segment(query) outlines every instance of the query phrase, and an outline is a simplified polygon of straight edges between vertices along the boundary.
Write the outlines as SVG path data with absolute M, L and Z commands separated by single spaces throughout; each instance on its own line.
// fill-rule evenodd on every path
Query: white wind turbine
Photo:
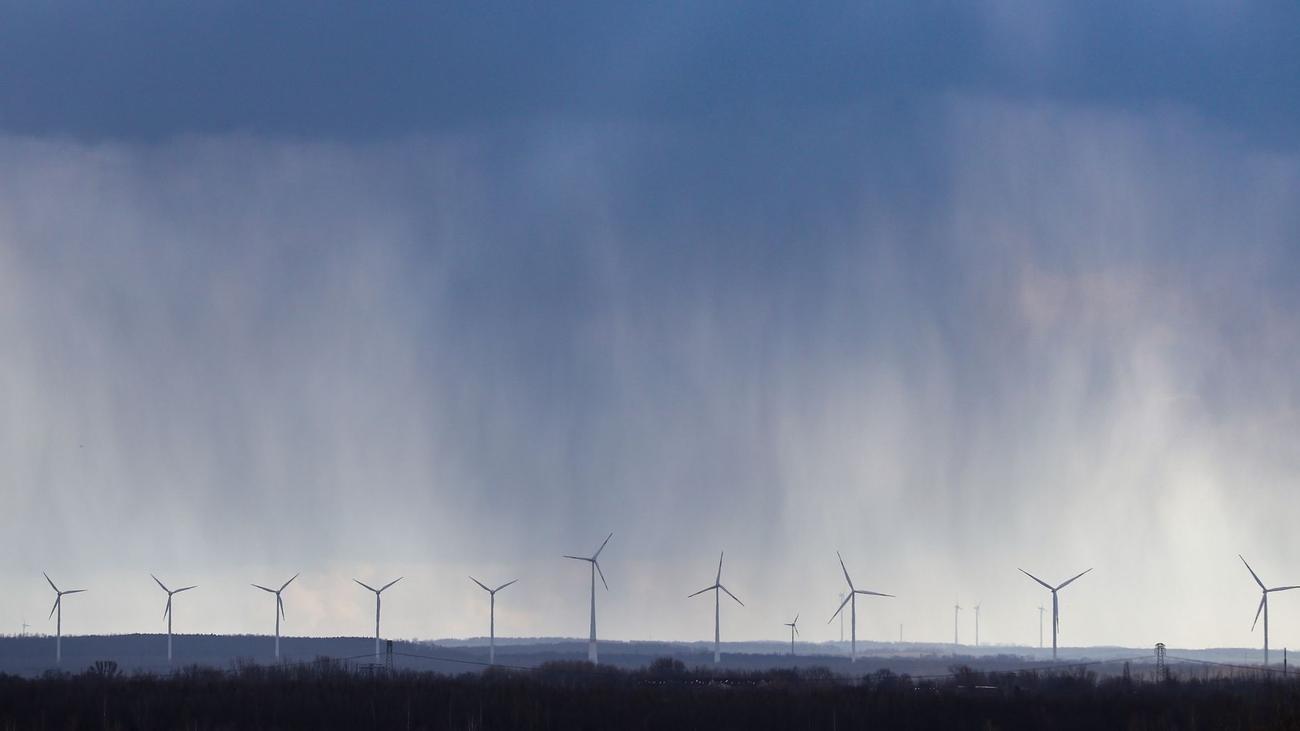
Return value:
M 1300 586 L 1287 586 L 1271 588 L 1267 588 L 1243 557 L 1239 553 L 1239 557 L 1261 589 L 1262 595 L 1255 619 L 1252 625 L 1252 632 L 1258 622 L 1262 611 L 1264 622 L 1264 666 L 1268 666 L 1269 642 L 1269 628 L 1268 593 L 1300 588 Z
M 1057 660 L 1057 642 L 1059 630 L 1059 612 L 1058 591 L 1062 589 L 1082 576 L 1090 572 L 1092 568 L 1086 570 L 1055 587 L 1050 585 L 1033 575 L 1021 569 L 1017 569 L 1051 592 L 1053 605 L 1052 609 L 1053 615 L 1052 633 L 1053 645 L 1053 661 Z
M 744 606 L 740 600 L 720 583 L 721 571 L 724 553 L 720 553 L 719 563 L 714 585 L 700 590 L 688 596 L 690 598 L 711 590 L 715 593 L 715 637 L 714 660 L 715 664 L 720 663 L 720 597 L 719 592 L 724 592 L 739 604 Z
M 1038 608 L 1040 621 L 1039 624 L 1039 644 L 1040 650 L 1043 646 L 1043 617 L 1045 609 L 1041 604 Z
M 602 582 L 608 591 L 608 585 L 598 563 L 598 557 L 612 537 L 612 531 L 594 554 L 590 557 L 564 555 L 563 558 L 589 562 L 591 566 L 591 591 L 590 614 L 590 634 L 588 650 L 588 660 L 593 663 L 598 662 L 596 627 L 595 576 L 599 573 Z
M 257 584 L 250 584 L 255 588 L 274 594 L 276 599 L 275 624 L 275 658 L 279 660 L 280 654 L 280 627 L 281 619 L 285 617 L 284 606 L 282 599 L 281 594 L 289 584 L 297 578 L 300 574 L 296 574 L 288 580 L 278 589 L 273 589 Z
M 155 576 L 150 574 L 153 579 L 168 596 L 163 615 L 167 621 L 167 654 L 169 665 L 173 660 L 172 646 L 172 633 L 173 599 L 174 595 L 198 587 L 196 586 L 188 586 L 175 590 L 170 590 Z
M 797 624 L 799 617 L 798 613 L 792 622 L 788 623 L 784 623 L 784 626 L 790 627 L 791 631 L 791 656 L 795 656 L 795 638 L 798 633 L 797 628 Z
M 66 590 L 60 590 L 48 576 L 48 575 L 42 572 L 51 587 L 56 593 L 56 600 L 53 605 L 50 616 L 54 616 L 57 612 L 56 629 L 56 663 L 61 665 L 61 614 L 62 598 L 66 595 L 85 592 L 86 590 L 82 589 Z
M 380 653 L 380 623 L 381 595 L 383 591 L 394 585 L 405 577 L 399 577 L 380 588 L 376 589 L 354 578 L 354 582 L 367 589 L 374 592 L 376 600 L 375 641 L 375 655 L 378 660 Z
M 979 640 L 979 621 L 981 604 L 979 603 L 973 606 L 975 621 L 975 646 L 978 647 L 980 643 Z
M 962 608 L 955 599 L 954 608 L 954 645 L 959 647 L 959 636 L 958 632 L 959 624 L 959 614 Z
M 495 589 L 491 589 L 470 575 L 470 580 L 489 593 L 490 597 L 490 646 L 489 665 L 495 665 L 495 626 L 494 622 L 495 602 L 495 594 L 510 585 L 517 582 L 517 578 L 499 586 Z
M 860 594 L 872 596 L 894 597 L 894 595 L 864 590 L 859 590 L 855 588 L 842 559 L 837 550 L 837 555 L 849 589 L 847 596 L 839 606 L 835 614 L 828 620 L 828 624 L 838 616 L 846 605 L 850 605 L 851 653 L 851 662 L 856 662 L 856 596 Z

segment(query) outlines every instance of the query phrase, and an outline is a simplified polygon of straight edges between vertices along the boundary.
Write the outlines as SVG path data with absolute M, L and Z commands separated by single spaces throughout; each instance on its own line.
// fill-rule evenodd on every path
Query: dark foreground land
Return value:
M 689 671 L 679 662 L 665 659 L 637 672 L 597 667 L 582 663 L 554 663 L 531 671 L 495 671 L 454 676 L 409 671 L 357 670 L 326 661 L 287 667 L 248 666 L 229 671 L 196 668 L 167 677 L 119 674 L 110 662 L 78 675 L 50 674 L 35 679 L 0 675 L 0 729 L 813 729 L 886 728 L 990 729 L 1300 729 L 1300 683 L 1294 679 L 1230 678 L 1141 682 L 1120 677 L 1100 679 L 1090 672 L 1042 673 L 981 673 L 960 668 L 944 679 L 912 678 L 881 672 L 851 680 L 815 669 L 718 674 L 705 670 Z

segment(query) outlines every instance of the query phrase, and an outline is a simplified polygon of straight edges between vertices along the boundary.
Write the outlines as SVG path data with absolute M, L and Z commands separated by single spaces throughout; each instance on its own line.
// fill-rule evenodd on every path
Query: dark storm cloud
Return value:
M 1290 2 L 1161 4 L 1153 3 L 956 2 L 818 3 L 815 12 L 804 3 L 681 2 L 669 3 L 386 3 L 382 4 L 226 2 L 205 3 L 7 3 L 0 29 L 0 128 L 13 133 L 137 139 L 236 131 L 290 136 L 360 138 L 507 125 L 540 117 L 662 120 L 706 115 L 742 124 L 757 112 L 869 101 L 882 105 L 907 104 L 918 95 L 962 91 L 1015 98 L 1043 98 L 1124 108 L 1181 105 L 1277 144 L 1294 142 L 1300 86 L 1300 9 Z

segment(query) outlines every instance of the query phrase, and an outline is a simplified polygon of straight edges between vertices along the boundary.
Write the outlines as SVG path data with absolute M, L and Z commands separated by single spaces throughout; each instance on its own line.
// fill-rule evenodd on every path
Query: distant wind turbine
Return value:
M 1053 615 L 1052 635 L 1053 643 L 1053 661 L 1057 660 L 1057 645 L 1059 630 L 1059 611 L 1058 592 L 1068 585 L 1084 575 L 1090 572 L 1092 568 L 1086 570 L 1055 587 L 1050 585 L 1033 575 L 1021 569 L 1017 569 L 1051 592 L 1053 605 L 1052 609 Z M 1041 613 L 1040 615 L 1040 626 L 1041 624 Z
M 470 580 L 489 593 L 490 597 L 490 644 L 489 665 L 495 665 L 495 628 L 494 623 L 495 601 L 495 594 L 501 590 L 516 582 L 517 578 L 499 586 L 495 589 L 491 589 L 470 575 Z
M 975 646 L 978 647 L 980 643 L 979 638 L 979 621 L 981 604 L 979 602 L 973 607 L 975 619 Z
M 155 576 L 150 574 L 156 583 L 166 592 L 168 597 L 163 614 L 167 621 L 167 654 L 169 665 L 173 660 L 172 646 L 172 633 L 173 599 L 174 595 L 198 587 L 196 586 L 188 586 L 174 590 L 169 589 Z
M 791 623 L 784 623 L 784 626 L 788 626 L 791 630 L 791 656 L 795 656 L 795 637 L 798 635 L 797 624 L 799 617 L 798 613 Z
M 1269 644 L 1269 626 L 1268 593 L 1300 588 L 1300 586 L 1287 586 L 1267 588 L 1243 557 L 1239 553 L 1239 557 L 1261 589 L 1262 594 L 1260 603 L 1252 627 L 1252 632 L 1258 622 L 1262 611 L 1264 622 L 1264 666 L 1268 666 Z
M 598 563 L 598 557 L 613 535 L 612 531 L 592 556 L 588 557 L 566 555 L 562 557 L 570 559 L 589 562 L 591 566 L 590 623 L 590 633 L 588 651 L 588 658 L 591 663 L 598 663 L 596 624 L 596 607 L 594 578 L 599 574 L 603 584 L 608 592 L 608 585 Z
M 710 591 L 715 592 L 715 637 L 714 660 L 715 664 L 720 663 L 720 597 L 719 592 L 724 592 L 739 604 L 744 606 L 740 600 L 720 583 L 723 555 L 721 552 L 714 585 L 707 587 L 689 595 L 688 598 Z
M 380 623 L 381 595 L 383 591 L 394 585 L 405 577 L 400 577 L 377 589 L 372 587 L 354 578 L 354 582 L 368 590 L 374 592 L 376 600 L 376 617 L 375 640 L 375 656 L 377 660 L 380 655 Z
M 894 597 L 894 595 L 864 590 L 859 590 L 855 588 L 845 566 L 841 555 L 837 550 L 837 555 L 848 586 L 849 591 L 837 610 L 828 622 L 833 621 L 842 611 L 846 605 L 850 605 L 851 653 L 851 662 L 856 662 L 856 596 L 860 594 L 872 596 Z
M 954 607 L 954 645 L 956 646 L 960 644 L 958 631 L 959 623 L 959 614 L 962 608 L 955 600 Z
M 278 589 L 273 589 L 257 584 L 250 584 L 256 588 L 274 594 L 276 599 L 275 626 L 275 658 L 278 660 L 280 656 L 280 627 L 281 619 L 285 617 L 284 606 L 281 595 L 287 586 L 299 576 L 299 574 L 295 574 Z
M 62 598 L 66 595 L 85 592 L 86 590 L 82 589 L 66 590 L 60 590 L 48 576 L 48 575 L 42 572 L 51 587 L 56 593 L 56 600 L 53 605 L 50 616 L 54 616 L 57 612 L 56 629 L 56 663 L 61 665 L 61 616 Z
M 1045 609 L 1041 604 L 1038 608 L 1040 621 L 1039 624 L 1039 644 L 1040 650 L 1043 646 L 1043 617 Z

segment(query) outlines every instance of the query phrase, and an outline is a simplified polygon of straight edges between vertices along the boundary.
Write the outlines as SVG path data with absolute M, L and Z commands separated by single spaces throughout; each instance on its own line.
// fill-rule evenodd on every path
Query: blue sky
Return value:
M 709 608 L 684 601 L 727 549 L 729 586 L 747 602 L 723 626 L 733 638 L 777 638 L 789 614 L 835 611 L 840 549 L 862 585 L 900 595 L 859 617 L 863 636 L 947 640 L 952 595 L 984 603 L 982 637 L 1005 642 L 1036 642 L 1039 590 L 1014 568 L 1062 578 L 1095 566 L 1066 599 L 1063 642 L 1089 644 L 1252 645 L 1253 584 L 1234 554 L 1281 583 L 1300 558 L 1286 532 L 1299 444 L 1296 254 L 1300 181 L 1300 13 L 1294 4 L 971 3 L 783 4 L 746 3 L 356 6 L 227 2 L 208 6 L 63 4 L 8 5 L 0 32 L 0 341 L 0 486 L 9 502 L 0 526 L 17 549 L 0 558 L 0 624 L 37 620 L 49 609 L 39 571 L 96 591 L 95 612 L 64 613 L 70 631 L 149 631 L 159 610 L 149 574 L 214 589 L 187 608 L 197 631 L 265 631 L 264 601 L 244 584 L 305 572 L 288 601 L 291 634 L 366 633 L 367 597 L 347 581 L 408 574 L 384 615 L 395 637 L 478 634 L 483 603 L 467 572 L 490 583 L 525 577 L 497 609 L 503 634 L 583 634 L 585 576 L 557 556 L 591 549 L 612 529 L 601 628 L 615 638 L 706 638 Z M 1300 624 L 1282 599 L 1274 607 L 1274 644 L 1300 638 Z

